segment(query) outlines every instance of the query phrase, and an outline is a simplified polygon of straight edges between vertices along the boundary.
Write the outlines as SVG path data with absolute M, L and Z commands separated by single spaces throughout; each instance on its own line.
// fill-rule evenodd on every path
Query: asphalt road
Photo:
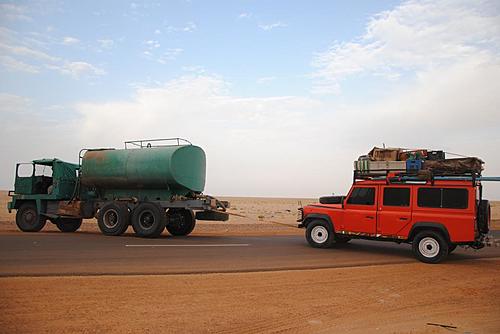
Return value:
M 331 249 L 312 249 L 301 236 L 265 236 L 259 237 L 237 236 L 202 236 L 174 237 L 164 236 L 157 239 L 142 239 L 131 236 L 109 237 L 97 233 L 83 232 L 68 234 L 57 232 L 41 232 L 39 233 L 12 233 L 0 234 L 0 276 L 38 276 L 164 274 L 238 272 L 347 267 L 405 263 L 415 262 L 410 246 L 386 242 L 355 240 L 346 245 L 340 245 Z M 488 247 L 478 251 L 459 248 L 448 258 L 447 263 L 456 263 L 482 259 L 500 257 L 500 247 Z M 496 232 L 496 238 L 500 237 L 500 233 Z

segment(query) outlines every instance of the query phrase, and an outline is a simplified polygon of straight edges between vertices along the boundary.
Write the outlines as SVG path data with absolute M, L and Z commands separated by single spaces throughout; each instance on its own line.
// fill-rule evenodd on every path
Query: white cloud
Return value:
M 7 55 L 3 56 L 4 55 L 0 56 L 0 65 L 1 65 L 12 71 L 17 71 L 30 73 L 34 74 L 39 73 L 39 69 L 37 66 L 31 65 L 16 59 L 10 56 Z
M 28 47 L 20 45 L 13 45 L 7 44 L 0 42 L 0 50 L 3 50 L 4 53 L 9 53 L 21 56 L 32 58 L 39 60 L 53 62 L 59 61 L 60 58 L 52 56 L 42 51 L 38 50 Z
M 111 49 L 114 45 L 114 40 L 110 39 L 100 39 L 96 42 L 98 42 L 101 48 L 106 49 Z
M 62 43 L 65 45 L 74 45 L 79 44 L 80 40 L 74 37 L 69 36 L 65 36 L 67 37 L 64 37 Z
M 273 76 L 267 76 L 265 77 L 261 77 L 257 79 L 257 83 L 262 84 L 267 84 L 275 80 L 277 78 Z
M 45 65 L 50 69 L 56 70 L 63 74 L 72 76 L 74 78 L 78 79 L 83 76 L 97 76 L 107 74 L 104 70 L 84 61 L 74 61 L 72 62 L 66 62 L 61 65 Z
M 162 64 L 166 64 L 168 62 L 176 59 L 184 50 L 181 48 L 170 48 L 172 49 L 167 49 L 167 51 L 163 52 L 161 56 L 157 59 L 158 62 Z
M 3 18 L 9 20 L 13 20 L 30 21 L 33 19 L 26 13 L 28 13 L 28 9 L 27 7 L 11 3 L 1 3 L 0 6 L 0 18 Z
M 276 28 L 280 28 L 287 27 L 287 24 L 280 21 L 276 22 L 268 24 L 259 24 L 259 28 L 260 28 L 263 30 L 268 31 L 272 30 Z
M 166 28 L 167 32 L 171 33 L 176 32 L 189 32 L 187 33 L 194 32 L 197 28 L 197 24 L 191 21 L 189 22 L 188 22 L 183 26 L 180 27 L 176 26 L 167 26 Z
M 31 73 L 39 73 L 42 68 L 56 71 L 62 74 L 69 75 L 77 79 L 83 76 L 97 76 L 106 74 L 104 70 L 89 63 L 84 61 L 73 61 L 52 55 L 41 49 L 51 45 L 61 43 L 59 39 L 52 40 L 49 36 L 43 36 L 37 33 L 29 33 L 26 35 L 0 26 L 0 51 L 2 55 L 0 57 L 0 65 L 11 71 L 19 71 Z M 68 45 L 73 45 L 79 42 L 75 37 L 64 37 L 62 43 Z M 47 42 L 39 39 L 43 37 Z
M 20 96 L 14 94 L 4 93 L 0 93 L 0 113 L 2 116 L 6 116 L 10 113 L 17 114 L 26 112 L 29 107 L 31 106 L 31 102 L 28 98 Z
M 368 22 L 365 34 L 355 40 L 335 43 L 330 49 L 317 55 L 313 63 L 319 70 L 313 75 L 320 80 L 315 90 L 325 92 L 337 92 L 341 81 L 350 76 L 366 73 L 396 79 L 401 73 L 419 71 L 424 71 L 438 67 L 444 67 L 473 59 L 478 64 L 497 60 L 500 48 L 500 12 L 494 1 L 445 1 L 407 1 L 393 9 L 376 15 Z
M 243 12 L 239 14 L 238 17 L 240 19 L 247 19 L 252 17 L 252 13 L 247 12 Z
M 148 40 L 144 42 L 149 49 L 159 48 L 162 45 L 158 42 L 160 41 L 154 40 Z

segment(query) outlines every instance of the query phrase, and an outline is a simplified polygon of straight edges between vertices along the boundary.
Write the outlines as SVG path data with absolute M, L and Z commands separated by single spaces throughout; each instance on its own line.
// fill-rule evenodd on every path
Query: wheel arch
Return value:
M 331 232 L 335 232 L 335 230 L 333 222 L 329 216 L 325 214 L 311 213 L 306 216 L 303 221 L 302 225 L 306 228 L 312 221 L 317 220 L 322 220 L 328 223 L 327 225 Z
M 447 229 L 443 224 L 435 222 L 417 222 L 412 226 L 407 240 L 411 242 L 419 232 L 427 230 L 437 231 L 437 232 L 441 233 L 448 243 L 452 242 L 451 241 L 448 230 Z

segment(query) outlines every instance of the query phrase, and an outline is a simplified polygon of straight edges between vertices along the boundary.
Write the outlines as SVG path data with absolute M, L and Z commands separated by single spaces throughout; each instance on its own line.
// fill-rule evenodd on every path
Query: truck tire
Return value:
M 26 232 L 37 232 L 41 230 L 45 226 L 46 222 L 46 217 L 39 215 L 37 210 L 37 206 L 33 203 L 25 203 L 17 210 L 16 217 L 16 224 L 21 231 Z
M 441 233 L 431 230 L 426 230 L 418 233 L 415 237 L 412 242 L 412 247 L 415 257 L 419 260 L 425 263 L 434 264 L 438 263 L 442 261 L 448 256 L 449 250 L 449 245 Z
M 306 238 L 310 246 L 317 248 L 329 248 L 334 244 L 335 240 L 335 236 L 331 229 L 328 222 L 321 220 L 314 220 L 308 224 L 305 232 Z
M 478 229 L 481 233 L 485 234 L 489 232 L 489 226 L 491 218 L 491 209 L 490 204 L 488 200 L 481 200 L 478 207 L 477 217 L 477 221 Z
M 62 232 L 68 233 L 75 232 L 81 227 L 82 223 L 82 219 L 76 218 L 58 218 L 55 223 L 58 229 Z
M 104 235 L 114 236 L 118 236 L 123 234 L 128 227 L 129 223 L 129 212 L 127 206 L 120 203 L 113 202 L 106 204 L 99 210 L 97 219 L 99 228 Z
M 196 222 L 194 214 L 191 210 L 181 209 L 170 209 L 167 213 L 167 223 L 166 228 L 169 233 L 173 236 L 185 236 L 190 234 L 193 230 L 195 226 Z
M 143 202 L 136 207 L 133 211 L 131 216 L 131 220 L 133 228 L 137 237 L 142 237 L 152 238 L 160 236 L 165 228 L 166 222 L 166 217 L 164 211 L 158 205 L 151 203 L 147 202 Z

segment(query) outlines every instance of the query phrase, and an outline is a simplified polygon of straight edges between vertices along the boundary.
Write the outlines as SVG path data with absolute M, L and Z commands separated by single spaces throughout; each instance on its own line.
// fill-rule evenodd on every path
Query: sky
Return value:
M 15 162 L 54 157 L 77 163 L 80 148 L 122 147 L 125 140 L 182 137 L 203 148 L 207 155 L 207 183 L 205 193 L 216 195 L 291 197 L 316 197 L 321 195 L 346 193 L 352 181 L 352 162 L 375 146 L 433 149 L 481 158 L 486 162 L 484 175 L 500 176 L 500 1 L 198 1 L 0 1 L 0 189 L 13 189 Z M 492 199 L 500 199 L 500 184 L 487 183 L 484 194 Z

